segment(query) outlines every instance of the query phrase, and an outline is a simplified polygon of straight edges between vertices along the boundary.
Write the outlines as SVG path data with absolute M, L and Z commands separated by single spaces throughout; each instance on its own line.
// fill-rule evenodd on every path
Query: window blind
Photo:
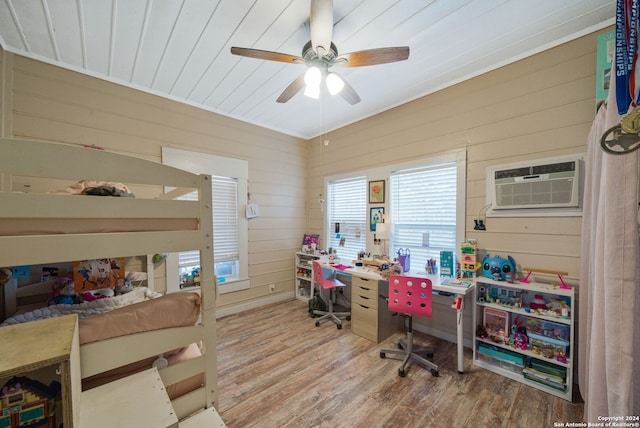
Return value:
M 228 177 L 212 176 L 213 223 L 214 231 L 213 235 L 214 249 L 214 259 L 216 263 L 235 260 L 239 260 L 239 228 L 238 205 L 238 183 L 237 179 Z M 179 253 L 178 260 L 179 268 L 187 268 L 199 265 L 199 251 L 188 251 Z M 191 200 L 197 200 L 197 190 L 181 197 L 180 199 Z
M 450 250 L 455 251 L 457 247 L 456 226 L 456 207 L 457 169 L 455 161 L 415 169 L 392 171 L 390 178 L 390 202 L 391 220 L 394 225 L 394 234 L 390 246 L 392 255 L 397 253 L 399 248 L 409 249 L 411 253 L 412 268 L 417 268 L 416 263 L 423 264 L 429 259 L 433 258 L 439 260 L 440 250 Z M 429 247 L 422 247 L 423 233 L 429 233 Z
M 367 216 L 367 182 L 366 177 L 358 177 L 349 179 L 332 181 L 328 183 L 327 208 L 328 233 L 327 246 L 336 249 L 339 256 L 349 261 L 356 258 L 358 252 L 366 250 Z M 336 223 L 339 223 L 339 233 L 335 231 Z M 344 246 L 340 246 L 340 242 L 344 237 Z

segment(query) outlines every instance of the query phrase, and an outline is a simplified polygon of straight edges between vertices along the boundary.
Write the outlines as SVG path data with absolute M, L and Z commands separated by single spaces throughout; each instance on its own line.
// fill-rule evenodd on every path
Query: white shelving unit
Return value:
M 313 279 L 312 266 L 312 261 L 319 259 L 320 255 L 298 252 L 295 255 L 295 263 L 294 267 L 295 271 L 295 294 L 297 299 L 304 301 L 308 301 L 311 297 L 312 283 Z
M 480 276 L 476 278 L 476 286 L 474 292 L 474 323 L 476 327 L 474 334 L 473 360 L 475 365 L 567 400 L 572 402 L 574 361 L 574 322 L 576 310 L 574 289 L 539 283 L 509 283 Z M 537 310 L 530 307 L 536 295 L 540 295 L 546 301 L 556 307 L 565 307 L 557 314 L 552 310 Z M 524 346 L 516 346 L 514 334 L 518 327 L 525 328 L 528 344 Z M 478 326 L 486 327 L 486 333 L 483 338 L 479 336 Z

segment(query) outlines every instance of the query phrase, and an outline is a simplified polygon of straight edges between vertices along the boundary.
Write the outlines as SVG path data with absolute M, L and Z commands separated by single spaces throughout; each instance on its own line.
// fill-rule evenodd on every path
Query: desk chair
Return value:
M 343 287 L 346 285 L 335 278 L 336 274 L 333 270 L 326 274 L 324 272 L 321 264 L 317 261 L 313 261 L 313 281 L 323 289 L 329 289 L 329 296 L 328 311 L 313 310 L 313 315 L 322 315 L 316 321 L 314 326 L 319 327 L 322 322 L 329 320 L 333 321 L 336 325 L 337 329 L 342 329 L 342 322 L 339 317 L 344 317 L 348 320 L 350 320 L 351 316 L 350 312 L 334 312 L 333 301 L 335 298 L 335 292 L 338 287 Z
M 413 277 L 401 275 L 393 275 L 389 277 L 389 286 L 388 309 L 393 312 L 397 312 L 405 315 L 408 319 L 407 342 L 398 341 L 398 349 L 382 349 L 380 352 L 380 357 L 385 358 L 387 354 L 398 354 L 404 357 L 402 364 L 398 371 L 399 376 L 406 377 L 406 368 L 410 360 L 415 360 L 430 368 L 432 376 L 439 376 L 438 366 L 432 362 L 414 352 L 413 342 L 412 315 L 430 317 L 432 312 L 432 284 L 430 280 L 425 278 Z M 430 359 L 433 355 L 434 349 L 428 348 L 423 350 Z

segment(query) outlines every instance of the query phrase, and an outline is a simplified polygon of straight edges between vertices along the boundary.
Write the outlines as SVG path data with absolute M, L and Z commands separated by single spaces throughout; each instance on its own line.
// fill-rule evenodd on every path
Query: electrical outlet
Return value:
M 270 292 L 274 292 L 276 288 L 274 283 L 270 283 L 269 286 L 269 290 Z

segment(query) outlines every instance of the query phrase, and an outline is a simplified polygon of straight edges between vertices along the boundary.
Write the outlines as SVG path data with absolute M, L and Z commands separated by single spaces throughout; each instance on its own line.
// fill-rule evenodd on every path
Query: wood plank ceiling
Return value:
M 231 45 L 301 55 L 303 46 L 309 39 L 309 0 L 4 0 L 0 5 L 0 43 L 5 50 L 152 93 L 298 137 L 309 139 L 583 35 L 613 24 L 615 1 L 604 0 L 335 0 L 333 40 L 340 53 L 390 46 L 410 46 L 411 52 L 408 61 L 357 68 L 341 68 L 340 73 L 357 91 L 363 101 L 351 106 L 340 97 L 325 95 L 318 101 L 299 93 L 284 105 L 274 102 L 287 85 L 307 69 L 304 64 L 287 64 L 230 55 Z

